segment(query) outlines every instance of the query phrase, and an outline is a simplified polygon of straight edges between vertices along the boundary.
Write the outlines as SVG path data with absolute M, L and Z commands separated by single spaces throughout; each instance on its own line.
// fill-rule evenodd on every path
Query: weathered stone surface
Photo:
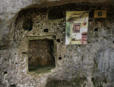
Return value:
M 97 20 L 90 16 L 89 25 L 88 40 L 88 44 L 86 45 L 71 45 L 67 46 L 64 44 L 65 40 L 65 18 L 63 18 L 55 20 L 50 20 L 49 21 L 47 12 L 37 12 L 38 10 L 32 12 L 29 8 L 27 12 L 23 11 L 24 16 L 22 15 L 16 20 L 18 13 L 17 12 L 21 9 L 29 5 L 35 4 L 35 3 L 39 4 L 39 0 L 12 0 L 1 0 L 0 7 L 0 47 L 4 47 L 6 47 L 2 49 L 0 48 L 0 87 L 68 87 L 113 87 L 114 85 L 114 34 L 113 30 L 114 26 L 113 15 L 113 6 L 111 7 L 104 7 L 108 9 L 109 15 L 107 19 L 99 20 Z M 28 41 L 30 36 L 32 40 L 37 39 L 44 36 L 49 36 L 49 35 L 53 36 L 56 45 L 56 49 L 55 49 L 57 53 L 55 54 L 56 62 L 56 67 L 49 72 L 45 73 L 41 73 L 39 74 L 32 72 L 28 72 Z M 28 31 L 24 29 L 23 28 L 23 21 L 30 16 L 30 19 L 33 23 L 32 30 Z M 90 11 L 97 8 L 97 6 L 93 7 L 90 6 L 89 11 Z M 85 8 L 83 7 L 79 7 L 78 10 L 82 10 Z M 45 29 L 48 29 L 48 32 L 44 32 Z M 47 0 L 45 0 L 41 2 L 45 2 Z M 98 30 L 94 29 L 98 28 Z M 49 37 L 47 38 L 51 38 L 53 37 Z M 91 2 L 90 0 L 87 1 Z M 102 0 L 97 0 L 100 1 Z

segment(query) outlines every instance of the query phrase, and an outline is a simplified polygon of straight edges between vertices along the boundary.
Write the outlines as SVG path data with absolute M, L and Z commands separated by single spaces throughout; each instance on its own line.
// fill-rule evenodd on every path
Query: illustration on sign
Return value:
M 87 11 L 70 11 L 66 12 L 66 43 L 65 41 L 66 45 L 73 44 L 87 44 L 87 38 L 88 24 L 88 17 L 89 15 Z

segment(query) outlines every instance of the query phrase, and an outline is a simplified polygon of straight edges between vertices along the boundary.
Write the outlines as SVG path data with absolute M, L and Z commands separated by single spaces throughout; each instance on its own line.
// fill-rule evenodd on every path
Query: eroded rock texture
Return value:
M 0 87 L 114 87 L 114 15 L 113 17 L 114 11 L 113 12 L 114 7 L 112 3 L 111 5 L 97 4 L 81 3 L 75 4 L 77 3 L 61 5 L 53 7 L 48 7 L 40 8 L 35 7 L 31 4 L 38 3 L 38 1 L 33 1 L 31 0 L 27 1 L 23 0 L 14 1 L 10 4 L 11 0 L 7 0 L 5 1 L 0 1 L 4 3 L 2 3 L 0 11 L 0 67 Z M 89 11 L 90 15 L 89 20 L 88 40 L 88 44 L 86 45 L 70 45 L 66 46 L 65 43 L 65 12 L 68 10 L 85 10 Z M 38 40 L 45 39 L 51 40 L 54 42 L 53 51 L 53 56 L 55 59 L 55 67 L 54 67 L 50 70 L 48 70 L 44 72 L 38 73 L 34 72 L 30 72 L 28 64 L 29 60 L 29 50 L 31 50 L 31 48 L 29 48 L 29 41 L 32 40 Z M 107 9 L 108 14 L 106 19 L 94 19 L 93 15 L 93 11 L 96 9 Z M 28 5 L 32 5 L 32 7 L 26 8 L 19 11 L 21 8 L 26 6 Z M 47 62 L 43 61 L 39 62 L 44 64 L 49 62 Z M 46 54 L 44 55 L 52 56 L 52 54 L 50 55 Z M 44 56 L 43 54 L 41 58 L 45 57 Z M 43 47 L 46 47 L 46 43 L 45 46 Z

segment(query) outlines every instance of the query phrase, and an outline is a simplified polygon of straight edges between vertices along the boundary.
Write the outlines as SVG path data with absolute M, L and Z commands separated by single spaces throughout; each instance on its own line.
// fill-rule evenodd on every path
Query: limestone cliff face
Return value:
M 88 44 L 86 45 L 70 45 L 66 46 L 65 43 L 65 16 L 59 19 L 56 19 L 52 20 L 48 18 L 48 14 L 49 10 L 53 8 L 53 5 L 50 5 L 48 8 L 46 4 L 42 8 L 38 7 L 40 2 L 41 3 L 47 2 L 46 0 L 42 1 L 32 0 L 1 0 L 0 7 L 0 87 L 114 87 L 114 18 L 113 14 L 114 14 L 113 10 L 114 8 L 113 3 L 109 4 L 109 3 L 105 5 L 100 3 L 101 1 L 102 0 L 96 0 L 96 2 L 94 3 L 89 0 L 85 3 L 80 3 L 79 5 L 79 2 L 83 2 L 85 0 L 77 0 L 77 3 L 72 0 L 74 4 L 68 4 L 71 3 L 67 0 L 64 0 L 67 4 L 64 5 L 63 1 L 61 1 L 60 6 L 57 2 L 57 8 L 55 9 L 61 10 L 61 8 L 64 13 L 67 9 L 70 10 L 87 10 L 90 12 L 88 34 Z M 40 73 L 40 74 L 33 72 L 29 72 L 28 69 L 28 48 L 29 40 L 36 40 L 40 38 L 41 40 L 41 37 L 45 39 L 45 38 L 49 39 L 51 38 L 54 42 L 55 46 L 54 50 L 55 52 L 54 57 L 55 55 L 55 64 L 57 66 L 50 71 L 45 73 Z M 108 13 L 108 17 L 105 19 L 96 19 L 92 16 L 92 12 L 96 9 L 107 9 Z M 48 32 L 44 32 L 46 28 L 47 30 L 48 28 Z M 28 30 L 25 29 L 29 27 L 30 29 Z M 97 2 L 98 3 L 99 1 L 99 4 L 94 4 Z M 104 2 L 107 0 L 103 0 L 102 2 Z M 53 1 L 55 0 L 49 0 L 51 1 L 49 2 Z M 38 5 L 33 5 L 33 4 L 37 4 Z M 54 10 L 52 11 L 56 11 L 58 10 Z M 52 37 L 49 36 L 54 36 Z

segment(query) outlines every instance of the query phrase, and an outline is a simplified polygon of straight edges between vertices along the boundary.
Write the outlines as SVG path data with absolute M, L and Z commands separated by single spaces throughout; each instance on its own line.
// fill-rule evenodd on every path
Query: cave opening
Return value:
M 29 53 L 28 62 L 28 66 L 29 72 L 35 72 L 39 73 L 46 72 L 50 70 L 55 67 L 55 63 L 54 50 L 54 41 L 52 40 L 46 39 L 42 39 L 40 40 L 30 40 L 29 43 Z

